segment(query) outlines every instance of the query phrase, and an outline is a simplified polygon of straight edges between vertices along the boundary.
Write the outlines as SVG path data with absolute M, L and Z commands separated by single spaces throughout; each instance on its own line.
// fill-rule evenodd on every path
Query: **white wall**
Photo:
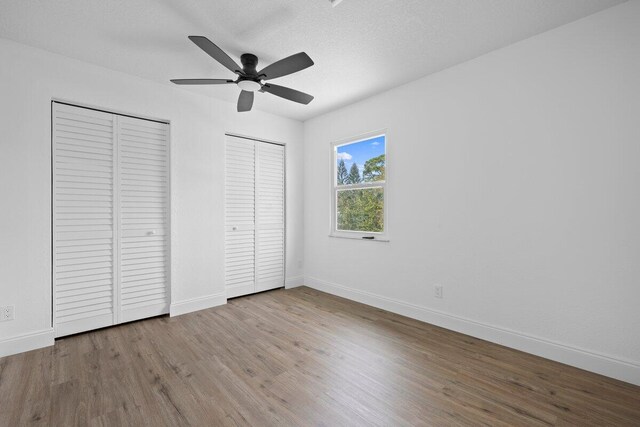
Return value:
M 601 373 L 640 384 L 640 48 L 640 2 L 630 2 L 314 119 L 305 123 L 305 281 L 310 286 Z M 330 207 L 330 142 L 382 128 L 388 129 L 388 194 L 390 243 L 328 238 Z M 434 299 L 433 285 L 444 284 L 444 299 Z
M 52 97 L 131 114 L 171 120 L 172 274 L 172 315 L 224 302 L 223 237 L 223 148 L 225 131 L 287 143 L 287 275 L 289 283 L 302 275 L 298 260 L 302 260 L 303 250 L 302 177 L 303 123 L 256 111 L 237 115 L 234 105 L 214 100 L 173 87 L 148 81 L 0 39 L 0 218 L 0 306 L 15 305 L 15 320 L 0 323 L 0 356 L 52 343 L 51 320 L 51 165 L 50 105 Z

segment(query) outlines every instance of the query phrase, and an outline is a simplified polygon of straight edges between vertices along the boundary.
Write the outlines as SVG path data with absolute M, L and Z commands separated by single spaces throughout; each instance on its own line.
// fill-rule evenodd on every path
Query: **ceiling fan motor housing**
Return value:
M 257 71 L 258 57 L 255 55 L 249 53 L 241 54 L 241 62 L 243 66 L 243 71 L 246 75 L 251 76 L 257 76 Z

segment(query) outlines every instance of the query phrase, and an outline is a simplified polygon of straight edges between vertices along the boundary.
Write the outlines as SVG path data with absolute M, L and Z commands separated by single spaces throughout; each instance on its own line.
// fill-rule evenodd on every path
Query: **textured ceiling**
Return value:
M 259 69 L 290 54 L 305 50 L 315 62 L 315 66 L 296 74 L 272 81 L 315 95 L 315 100 L 306 106 L 290 102 L 265 93 L 257 93 L 254 108 L 301 120 L 306 119 L 448 67 L 623 2 L 623 0 L 344 0 L 336 7 L 331 7 L 329 0 L 175 0 L 0 0 L 0 37 L 13 40 L 116 70 L 167 84 L 170 78 L 233 78 L 232 74 L 187 40 L 187 35 L 205 35 L 238 60 L 243 52 L 255 53 L 260 59 Z M 213 87 L 183 88 L 235 103 L 239 90 L 235 85 Z

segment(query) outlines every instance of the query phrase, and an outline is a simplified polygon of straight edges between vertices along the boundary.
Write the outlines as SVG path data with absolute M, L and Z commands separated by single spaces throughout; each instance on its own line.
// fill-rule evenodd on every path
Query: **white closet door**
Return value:
M 169 168 L 168 125 L 57 103 L 53 103 L 53 235 L 54 326 L 57 337 L 166 313 L 169 307 Z
M 284 286 L 285 222 L 285 174 L 284 146 L 267 143 L 227 135 L 225 154 L 225 281 L 227 297 L 230 298 Z
M 118 156 L 119 220 L 120 228 L 119 267 L 120 289 L 118 305 L 120 308 L 118 322 L 125 322 L 166 313 L 169 311 L 169 187 L 168 124 L 126 117 L 118 117 L 118 133 L 119 149 Z
M 228 298 L 255 292 L 255 145 L 253 141 L 227 135 L 225 147 L 225 285 Z
M 115 139 L 113 115 L 56 103 L 53 107 L 53 218 L 54 238 L 53 253 L 54 309 L 55 335 L 61 336 L 111 325 L 115 322 L 114 294 L 116 290 L 114 252 L 115 239 L 114 226 L 114 166 Z
M 280 145 L 257 142 L 256 147 L 256 283 L 255 291 L 259 292 L 284 286 L 285 238 L 285 177 L 284 173 L 285 169 L 284 147 Z

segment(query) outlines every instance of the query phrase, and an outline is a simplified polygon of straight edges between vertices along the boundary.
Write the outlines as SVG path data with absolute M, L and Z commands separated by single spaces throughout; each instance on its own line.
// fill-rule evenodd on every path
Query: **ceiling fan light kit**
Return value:
M 252 92 L 260 90 L 262 86 L 260 82 L 255 81 L 251 80 L 239 80 L 237 83 L 238 87 L 243 90 Z
M 314 65 L 310 57 L 304 52 L 297 53 L 274 63 L 257 72 L 258 56 L 248 53 L 241 55 L 242 67 L 238 64 L 221 49 L 204 36 L 189 36 L 189 39 L 214 59 L 238 76 L 237 80 L 221 79 L 173 79 L 172 82 L 179 85 L 211 85 L 235 83 L 241 90 L 237 106 L 237 112 L 251 111 L 254 98 L 254 91 L 265 92 L 302 104 L 307 104 L 313 100 L 313 96 L 293 89 L 268 83 L 265 81 L 292 74 Z

